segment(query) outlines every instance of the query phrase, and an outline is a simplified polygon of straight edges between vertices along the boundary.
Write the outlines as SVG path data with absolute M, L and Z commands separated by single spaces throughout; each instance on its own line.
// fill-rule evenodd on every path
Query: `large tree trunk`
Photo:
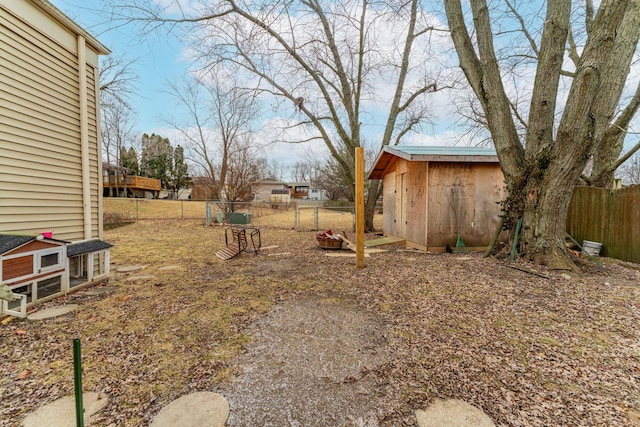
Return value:
M 564 240 L 567 213 L 572 193 L 566 188 L 573 188 L 571 184 L 557 180 L 545 180 L 538 186 L 532 183 L 524 188 L 526 192 L 524 210 L 522 214 L 523 221 L 519 248 L 521 253 L 526 254 L 527 258 L 538 264 L 546 265 L 554 269 L 567 270 L 574 270 L 574 265 L 568 258 Z
M 365 232 L 371 232 L 375 230 L 374 223 L 375 207 L 378 200 L 381 194 L 382 189 L 382 185 L 381 181 L 377 180 L 372 180 L 369 185 L 367 198 L 365 206 Z
M 576 64 L 573 80 L 559 122 L 555 119 L 558 87 L 570 23 L 571 0 L 549 0 L 540 45 L 535 81 L 531 99 L 524 149 L 515 129 L 510 102 L 504 89 L 493 42 L 490 13 L 486 0 L 470 0 L 476 39 L 474 44 L 468 30 L 460 0 L 445 0 L 445 6 L 451 32 L 462 69 L 481 104 L 505 175 L 509 196 L 504 204 L 506 228 L 514 224 L 516 219 L 523 218 L 520 252 L 536 262 L 560 269 L 574 269 L 575 265 L 567 255 L 564 243 L 567 212 L 573 189 L 590 156 L 596 153 L 596 158 L 613 156 L 617 151 L 617 139 L 607 134 L 629 72 L 629 67 L 640 36 L 640 0 L 603 0 L 589 29 L 587 42 Z M 627 113 L 635 114 L 630 106 Z

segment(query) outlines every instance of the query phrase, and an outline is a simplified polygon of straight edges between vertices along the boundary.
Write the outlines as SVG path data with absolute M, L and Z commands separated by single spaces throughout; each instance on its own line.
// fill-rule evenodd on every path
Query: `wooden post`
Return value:
M 356 182 L 355 189 L 356 215 L 356 264 L 357 268 L 365 268 L 364 245 L 364 147 L 356 147 L 355 152 L 355 178 Z

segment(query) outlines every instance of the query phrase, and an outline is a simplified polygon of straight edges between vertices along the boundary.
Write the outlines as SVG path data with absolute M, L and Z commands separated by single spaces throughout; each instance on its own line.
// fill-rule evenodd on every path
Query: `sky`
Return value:
M 175 103 L 171 95 L 165 93 L 166 81 L 182 76 L 189 70 L 190 64 L 183 54 L 184 47 L 174 35 L 163 38 L 155 37 L 149 40 L 140 40 L 134 27 L 128 26 L 111 29 L 104 22 L 105 18 L 95 11 L 102 9 L 104 1 L 100 0 L 50 0 L 51 3 L 72 19 L 95 37 L 111 51 L 113 55 L 119 56 L 123 54 L 127 57 L 136 61 L 134 68 L 139 78 L 136 85 L 136 90 L 139 94 L 134 99 L 136 110 L 139 132 L 144 133 L 151 133 L 168 127 L 162 117 L 171 106 Z
M 192 62 L 187 58 L 186 47 L 178 38 L 178 33 L 140 40 L 137 28 L 131 24 L 111 29 L 102 14 L 98 13 L 104 6 L 103 0 L 49 0 L 54 5 L 101 41 L 105 45 L 117 56 L 125 54 L 127 58 L 136 59 L 135 70 L 139 78 L 135 88 L 139 94 L 133 101 L 135 106 L 137 122 L 136 130 L 140 133 L 154 133 L 168 137 L 175 145 L 177 136 L 166 122 L 167 116 L 179 112 L 174 97 L 166 92 L 167 81 L 173 81 L 188 73 Z M 451 145 L 460 139 L 463 131 L 456 123 L 450 94 L 439 92 L 430 98 L 435 117 L 432 125 L 425 126 L 422 133 L 410 135 L 404 144 Z M 310 153 L 317 156 L 326 155 L 327 151 L 323 143 L 316 141 L 311 143 L 295 144 L 276 144 L 265 147 L 267 157 L 274 159 L 287 159 L 291 162 L 308 157 Z M 376 117 L 370 117 L 363 130 L 365 139 L 374 140 L 382 131 L 382 119 L 377 123 Z M 629 136 L 625 145 L 629 148 L 632 144 Z M 258 139 L 265 140 L 269 137 L 263 133 Z M 266 117 L 262 125 L 272 118 Z M 509 91 L 509 81 L 505 81 Z M 535 71 L 531 69 L 531 78 Z
M 167 82 L 174 81 L 187 74 L 191 66 L 191 62 L 186 56 L 186 46 L 181 43 L 176 33 L 165 37 L 155 36 L 145 40 L 140 40 L 136 27 L 132 25 L 112 29 L 105 22 L 105 18 L 99 12 L 104 6 L 103 0 L 48 0 L 55 6 L 95 37 L 115 55 L 121 56 L 124 52 L 127 58 L 136 59 L 135 70 L 139 80 L 136 89 L 139 95 L 134 100 L 138 133 L 155 133 L 170 139 L 174 145 L 179 138 L 177 132 L 167 124 L 167 118 L 176 111 L 177 105 L 174 97 L 166 92 Z M 291 164 L 298 160 L 308 158 L 310 154 L 317 157 L 325 156 L 328 152 L 323 143 L 316 141 L 312 143 L 292 144 L 281 143 L 268 145 L 265 149 L 267 157 L 285 164 Z

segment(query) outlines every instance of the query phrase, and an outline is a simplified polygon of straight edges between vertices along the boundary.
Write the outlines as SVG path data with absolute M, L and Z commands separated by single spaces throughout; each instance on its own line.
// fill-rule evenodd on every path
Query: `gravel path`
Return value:
M 223 391 L 231 406 L 230 426 L 367 426 L 377 426 L 376 402 L 379 392 L 372 377 L 366 376 L 370 370 L 385 361 L 386 329 L 378 318 L 349 303 L 330 299 L 324 300 L 296 300 L 275 307 L 269 315 L 255 323 L 250 329 L 250 334 L 254 339 L 247 352 L 236 360 L 237 375 L 229 388 Z

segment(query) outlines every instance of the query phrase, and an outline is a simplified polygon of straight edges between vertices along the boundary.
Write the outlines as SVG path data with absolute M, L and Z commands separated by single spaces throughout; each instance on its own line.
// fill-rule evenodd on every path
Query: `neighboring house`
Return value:
M 311 200 L 320 201 L 328 200 L 327 192 L 323 189 L 306 182 L 294 182 L 286 184 L 290 191 L 291 195 L 293 199 Z
M 292 182 L 286 184 L 290 191 L 292 199 L 301 199 L 305 200 L 309 198 L 309 191 L 310 187 L 309 183 L 303 182 Z
M 254 196 L 253 201 L 255 202 L 290 203 L 292 199 L 299 200 L 328 200 L 325 190 L 313 186 L 305 182 L 297 182 L 285 183 L 271 178 L 251 183 L 251 191 Z
M 321 188 L 310 186 L 308 192 L 308 198 L 311 200 L 321 201 L 328 200 L 328 198 L 327 191 Z
M 504 179 L 495 150 L 471 147 L 396 146 L 385 147 L 378 156 L 367 178 L 383 180 L 383 230 L 385 235 L 406 239 L 407 245 L 429 251 L 444 251 L 447 244 L 455 248 L 458 234 L 467 248 L 478 249 L 488 245 L 500 221 L 500 207 L 497 203 L 505 197 Z
M 253 195 L 253 202 L 269 202 L 280 203 L 279 196 L 277 201 L 271 196 L 274 194 L 282 195 L 285 190 L 287 195 L 289 192 L 285 183 L 271 178 L 273 179 L 266 179 L 254 182 L 251 183 L 251 191 Z
M 14 291 L 22 294 L 28 305 L 69 292 L 73 284 L 88 284 L 107 279 L 109 271 L 109 244 L 102 242 L 102 168 L 100 142 L 98 56 L 109 53 L 108 49 L 46 0 L 0 0 L 0 152 L 0 279 Z

